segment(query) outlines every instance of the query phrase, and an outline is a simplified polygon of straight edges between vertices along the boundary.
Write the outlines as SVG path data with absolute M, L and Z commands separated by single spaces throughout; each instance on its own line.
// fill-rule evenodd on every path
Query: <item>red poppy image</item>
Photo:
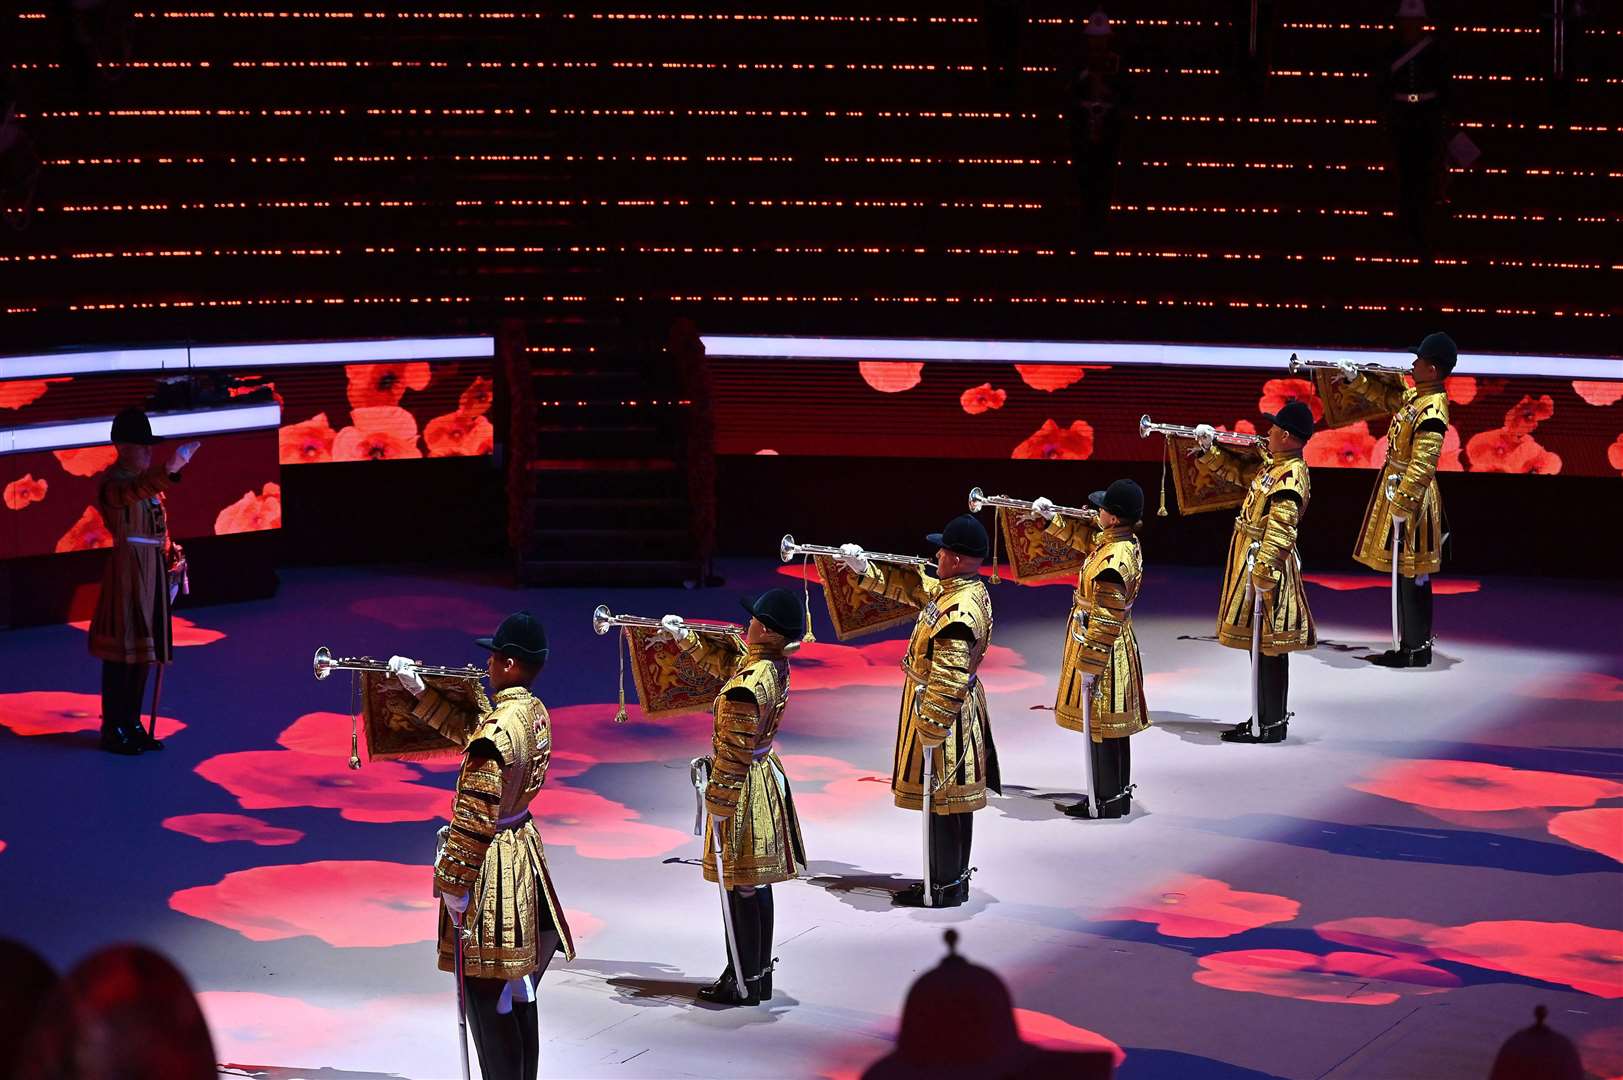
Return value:
M 1085 376 L 1088 366 L 1076 364 L 1014 364 L 1015 369 L 1023 381 L 1034 389 L 1052 393 L 1071 386 L 1078 382 Z
M 333 442 L 333 461 L 410 459 L 422 457 L 417 441 L 417 422 L 409 411 L 395 406 L 357 407 L 351 413 L 352 425 L 338 432 Z
M 0 725 L 20 736 L 50 735 L 74 732 L 99 730 L 102 704 L 98 695 L 63 691 L 29 691 L 0 695 Z M 186 725 L 171 717 L 159 715 L 157 726 L 157 737 L 164 738 L 183 730 Z M 143 713 L 143 727 L 148 717 Z
M 764 448 L 756 451 L 754 456 L 779 456 L 779 451 L 768 448 Z
M 177 647 L 190 647 L 211 644 L 228 636 L 223 632 L 199 626 L 183 616 L 175 615 L 172 618 L 172 643 Z M 72 621 L 68 625 L 83 632 L 89 632 L 90 619 Z
M 1374 778 L 1349 783 L 1354 789 L 1419 806 L 1448 810 L 1491 811 L 1547 807 L 1587 807 L 1605 799 L 1623 797 L 1623 784 L 1599 778 L 1508 767 L 1481 762 L 1448 760 L 1406 761 L 1387 768 Z
M 260 846 L 283 846 L 298 842 L 305 834 L 299 830 L 273 826 L 259 819 L 243 815 L 224 813 L 200 813 L 170 817 L 163 820 L 162 827 L 211 843 L 243 841 Z
M 795 655 L 791 684 L 796 692 L 853 687 L 901 687 L 898 668 L 907 647 L 907 640 L 895 638 L 864 645 L 852 645 L 821 641 L 804 645 Z M 994 644 L 989 646 L 977 671 L 989 694 L 1029 690 L 1044 683 L 1044 675 L 1024 668 L 1024 658 L 1011 648 Z
M 1112 1055 L 1114 1066 L 1119 1068 L 1127 1056 L 1126 1052 L 1111 1039 L 1090 1030 L 1073 1025 L 1059 1018 L 1043 1012 L 1015 1007 L 1013 1011 L 1017 1029 L 1021 1038 L 1049 1050 L 1066 1051 L 1107 1051 Z
M 638 813 L 624 805 L 587 790 L 549 782 L 528 807 L 545 844 L 548 848 L 571 847 L 583 858 L 614 860 L 646 858 L 661 856 L 699 840 L 688 833 L 640 821 Z
M 1554 413 L 1554 403 L 1552 397 L 1546 394 L 1535 398 L 1526 394 L 1505 415 L 1505 429 L 1512 433 L 1528 434 L 1535 430 L 1539 423 L 1552 417 Z
M 1461 405 L 1467 405 L 1474 401 L 1478 393 L 1479 388 L 1476 378 L 1471 376 L 1451 376 L 1444 379 L 1445 395 L 1448 401 Z
M 1329 573 L 1311 573 L 1302 575 L 1303 580 L 1336 591 L 1353 591 L 1365 589 L 1390 589 L 1390 576 L 1366 573 L 1349 574 Z M 1441 578 L 1433 577 L 1432 582 L 1434 595 L 1452 595 L 1476 593 L 1481 590 L 1481 581 L 1462 578 Z
M 1578 1038 L 1579 1055 L 1589 1075 L 1604 1080 L 1623 1080 L 1623 1027 L 1610 1027 L 1587 1032 Z
M 1341 428 L 1319 430 L 1314 433 L 1304 447 L 1303 458 L 1310 467 L 1339 467 L 1374 468 L 1384 459 L 1376 456 L 1377 441 L 1369 430 L 1367 422 L 1360 421 Z
M 1590 405 L 1603 407 L 1611 405 L 1623 398 L 1623 381 L 1591 380 L 1573 380 L 1572 386 L 1577 395 Z
M 1315 423 L 1323 418 L 1323 404 L 1316 394 L 1314 385 L 1310 380 L 1295 378 L 1269 379 L 1263 386 L 1262 395 L 1258 403 L 1258 411 L 1265 414 L 1277 414 L 1284 405 L 1292 401 L 1301 401 L 1310 407 Z
M 35 479 L 30 472 L 5 486 L 3 494 L 4 505 L 11 510 L 21 510 L 32 504 L 44 499 L 48 490 L 48 482 L 42 479 Z
M 360 771 L 347 768 L 347 747 L 342 755 L 324 756 L 284 750 L 246 751 L 217 755 L 199 763 L 194 772 L 235 795 L 241 808 L 251 810 L 309 807 L 339 810 L 341 817 L 349 821 L 383 823 L 449 818 L 452 796 L 448 790 L 418 783 L 421 773 L 400 762 L 369 762 Z
M 1033 434 L 1013 449 L 1010 456 L 1014 459 L 1085 460 L 1092 455 L 1094 444 L 1094 433 L 1091 425 L 1081 420 L 1074 421 L 1068 428 L 1061 429 L 1054 420 L 1049 419 Z
M 1387 1005 L 1407 995 L 1435 994 L 1459 986 L 1461 981 L 1450 973 L 1416 960 L 1361 952 L 1333 952 L 1323 955 L 1293 950 L 1259 949 L 1218 953 L 1198 958 L 1194 981 L 1209 987 L 1308 1001 L 1368 1006 Z
M 37 400 L 46 393 L 50 383 L 71 381 L 66 378 L 54 378 L 35 380 L 15 380 L 0 382 L 0 408 L 19 409 Z
M 1255 425 L 1251 420 L 1241 419 L 1236 421 L 1232 430 L 1238 433 L 1253 434 L 1258 433 Z
M 328 462 L 332 460 L 334 442 L 337 433 L 330 425 L 327 414 L 322 411 L 304 422 L 283 425 L 279 430 L 279 461 L 282 465 Z
M 1466 446 L 1466 454 L 1472 471 L 1483 472 L 1552 474 L 1561 472 L 1562 461 L 1559 456 L 1544 449 L 1531 435 L 1506 428 L 1497 428 L 1472 436 Z
M 1541 676 L 1518 687 L 1517 691 L 1520 695 L 1534 698 L 1575 701 L 1614 702 L 1623 701 L 1623 680 L 1613 675 L 1595 672 L 1563 672 Z
M 1226 882 L 1194 875 L 1180 875 L 1140 898 L 1137 903 L 1113 909 L 1102 917 L 1107 920 L 1136 921 L 1154 925 L 1161 935 L 1178 938 L 1219 938 L 1233 936 L 1267 925 L 1295 919 L 1300 909 L 1300 902 L 1284 896 L 1236 890 Z
M 817 755 L 783 754 L 781 759 L 793 790 L 797 812 L 802 820 L 827 822 L 858 819 L 890 804 L 889 776 L 879 776 L 841 759 Z
M 407 390 L 419 391 L 427 387 L 432 377 L 430 365 L 422 360 L 403 363 L 358 364 L 344 365 L 348 382 L 347 395 L 352 409 L 398 405 Z
M 61 553 L 111 547 L 113 542 L 112 534 L 96 507 L 88 506 L 73 525 L 56 543 L 55 552 Z
M 339 948 L 384 947 L 435 940 L 439 902 L 431 895 L 432 866 L 366 860 L 349 861 L 329 860 L 298 864 L 260 866 L 229 873 L 217 883 L 177 891 L 168 899 L 171 909 L 234 930 L 253 941 L 271 941 L 310 935 Z
M 278 745 L 288 750 L 310 755 L 348 758 L 351 717 L 346 714 L 331 712 L 314 712 L 302 715 L 279 734 L 276 741 Z
M 695 754 L 694 746 L 709 747 L 714 719 L 707 713 L 682 714 L 655 721 L 646 720 L 636 702 L 629 699 L 626 707 L 628 719 L 624 724 L 613 721 L 619 707 L 613 702 L 565 706 L 550 709 L 555 757 L 567 751 L 575 760 L 616 764 L 661 761 L 687 761 Z
M 251 490 L 219 512 L 215 520 L 214 529 L 216 536 L 281 528 L 282 518 L 281 488 L 278 483 L 271 482 L 264 485 L 260 494 L 256 495 Z
M 1437 464 L 1437 471 L 1465 471 L 1461 458 L 1461 439 L 1457 428 L 1450 426 L 1444 436 L 1443 446 Z M 1371 455 L 1372 463 L 1376 465 L 1384 464 L 1388 450 L 1388 438 L 1383 435 L 1376 443 Z
M 493 428 L 491 422 L 482 415 L 455 412 L 436 417 L 428 422 L 424 429 L 424 438 L 429 457 L 474 456 L 491 453 L 493 446 Z
M 1593 808 L 1563 812 L 1554 816 L 1547 825 L 1549 833 L 1577 846 L 1596 851 L 1623 863 L 1623 808 Z
M 961 408 L 968 414 L 976 415 L 1000 408 L 1005 404 L 1007 391 L 992 388 L 989 382 L 965 390 L 960 397 Z
M 1609 464 L 1620 472 L 1623 472 L 1623 434 L 1619 434 L 1607 451 L 1607 459 Z
M 904 392 L 920 384 L 923 362 L 899 361 L 858 361 L 859 372 L 864 381 L 875 390 L 888 393 Z
M 118 455 L 116 448 L 110 445 L 52 451 L 65 471 L 75 476 L 91 476 L 100 473 L 115 463 Z
M 493 402 L 493 382 L 491 378 L 478 375 L 459 396 L 458 412 L 470 416 L 487 414 Z
M 1572 923 L 1523 920 L 1485 921 L 1459 926 L 1444 926 L 1403 918 L 1353 918 L 1324 923 L 1314 929 L 1328 941 L 1378 950 L 1394 956 L 1449 961 L 1564 985 L 1602 998 L 1623 998 L 1623 978 L 1619 977 L 1618 956 L 1623 954 L 1623 931 Z

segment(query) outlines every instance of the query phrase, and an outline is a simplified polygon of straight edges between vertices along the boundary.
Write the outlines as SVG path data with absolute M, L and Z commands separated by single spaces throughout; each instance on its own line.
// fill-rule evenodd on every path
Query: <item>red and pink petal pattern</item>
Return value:
M 0 695 L 0 724 L 20 736 L 37 736 L 96 730 L 100 729 L 101 701 L 98 695 L 63 691 L 28 691 Z M 157 727 L 158 738 L 166 738 L 184 729 L 186 725 L 171 717 L 159 715 Z
M 255 810 L 306 807 L 337 809 L 345 820 L 374 823 L 426 821 L 449 816 L 452 799 L 450 791 L 417 783 L 420 773 L 399 762 L 371 762 L 358 771 L 347 768 L 347 747 L 342 755 L 324 756 L 287 750 L 245 751 L 218 755 L 201 762 L 194 771 L 230 792 L 244 809 Z
M 223 813 L 200 813 L 170 817 L 163 820 L 163 827 L 209 843 L 244 841 L 260 846 L 286 846 L 297 842 L 306 835 L 300 830 L 273 826 L 259 819 L 244 815 Z
M 1405 996 L 1439 993 L 1460 985 L 1460 980 L 1450 973 L 1417 960 L 1358 952 L 1333 952 L 1323 955 L 1293 950 L 1259 949 L 1216 953 L 1199 958 L 1194 981 L 1209 987 L 1308 1001 L 1369 1006 L 1389 1005 Z
M 310 935 L 338 948 L 386 947 L 434 940 L 439 903 L 432 895 L 433 874 L 431 866 L 367 860 L 351 861 L 327 860 L 308 863 L 262 866 L 231 872 L 214 884 L 180 890 L 169 897 L 171 909 L 233 930 L 253 941 L 271 941 Z
M 1563 812 L 1550 819 L 1547 827 L 1550 834 L 1575 845 L 1599 852 L 1619 862 L 1623 862 L 1623 808 L 1593 808 Z
M 1623 784 L 1599 778 L 1516 768 L 1480 762 L 1449 760 L 1421 760 L 1398 763 L 1371 778 L 1349 783 L 1354 789 L 1419 806 L 1449 810 L 1494 811 L 1541 807 L 1588 807 L 1600 800 L 1623 797 Z
M 1153 924 L 1161 935 L 1177 938 L 1218 938 L 1234 936 L 1270 924 L 1289 921 L 1297 917 L 1301 904 L 1296 900 L 1280 895 L 1236 890 L 1226 882 L 1194 875 L 1183 875 L 1169 881 L 1135 903 L 1109 911 L 1102 917 L 1108 920 L 1128 920 Z

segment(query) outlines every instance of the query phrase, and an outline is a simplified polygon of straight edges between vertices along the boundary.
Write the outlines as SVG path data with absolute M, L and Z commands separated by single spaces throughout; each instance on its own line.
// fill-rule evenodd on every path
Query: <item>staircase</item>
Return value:
M 508 476 L 515 489 L 511 505 L 520 518 L 513 531 L 518 579 L 525 584 L 673 584 L 696 581 L 704 575 L 693 525 L 688 461 L 693 409 L 665 351 L 607 326 L 567 331 L 594 344 L 526 346 L 527 368 L 513 372 L 513 381 L 527 380 L 528 401 L 514 387 L 515 459 Z M 556 342 L 559 326 L 531 329 Z M 524 416 L 530 424 L 527 435 L 517 428 Z

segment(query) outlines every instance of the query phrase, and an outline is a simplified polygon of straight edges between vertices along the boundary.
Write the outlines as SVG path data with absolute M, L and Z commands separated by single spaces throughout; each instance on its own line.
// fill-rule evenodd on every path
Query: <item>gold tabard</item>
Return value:
M 1222 474 L 1232 482 L 1247 483 L 1247 493 L 1236 518 L 1226 565 L 1217 624 L 1217 640 L 1225 646 L 1249 651 L 1252 643 L 1252 584 L 1263 585 L 1264 613 L 1259 646 L 1266 656 L 1316 647 L 1316 632 L 1300 573 L 1300 560 L 1295 548 L 1296 534 L 1310 498 L 1309 471 L 1299 452 L 1274 459 L 1263 446 L 1242 452 L 1216 445 L 1196 460 L 1201 467 Z M 1247 573 L 1247 557 L 1254 542 L 1259 546 L 1255 578 Z
M 1412 578 L 1440 570 L 1444 514 L 1436 473 L 1449 420 L 1447 396 L 1441 384 L 1408 388 L 1399 376 L 1377 377 L 1367 374 L 1349 386 L 1391 413 L 1386 457 L 1368 506 L 1353 555 L 1356 561 L 1380 572 L 1390 574 L 1392 516 L 1394 505 L 1406 518 L 1400 539 L 1399 574 Z M 1391 501 L 1386 495 L 1389 489 L 1395 494 Z
M 1086 676 L 1093 676 L 1091 729 L 1093 741 L 1130 736 L 1150 726 L 1150 719 L 1144 695 L 1142 669 L 1130 612 L 1143 582 L 1142 551 L 1136 535 L 1126 526 L 1101 531 L 1088 522 L 1057 517 L 1048 526 L 1050 534 L 1086 555 L 1066 623 L 1055 718 L 1059 726 L 1076 731 L 1084 730 L 1083 688 Z

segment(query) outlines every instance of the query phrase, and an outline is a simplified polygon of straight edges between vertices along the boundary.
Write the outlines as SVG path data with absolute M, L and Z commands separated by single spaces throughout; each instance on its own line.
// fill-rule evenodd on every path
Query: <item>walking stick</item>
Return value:
M 735 989 L 741 998 L 747 994 L 746 979 L 736 935 L 723 868 L 721 829 L 723 820 L 712 816 L 711 836 L 713 856 L 722 910 L 726 938 L 735 978 Z
M 922 791 L 923 853 L 922 902 L 924 907 L 933 907 L 933 888 L 931 866 L 931 828 L 933 773 L 933 751 L 925 746 L 922 751 Z
M 1254 541 L 1247 556 L 1247 588 L 1252 600 L 1252 639 L 1250 652 L 1252 669 L 1251 690 L 1251 703 L 1252 707 L 1250 732 L 1252 739 L 1261 739 L 1260 708 L 1260 628 L 1263 615 L 1263 600 L 1261 592 L 1256 589 L 1252 579 L 1259 542 Z
M 154 683 L 149 723 L 149 735 L 152 739 L 156 740 L 156 724 L 164 670 L 166 665 L 161 662 L 156 662 L 155 669 Z

